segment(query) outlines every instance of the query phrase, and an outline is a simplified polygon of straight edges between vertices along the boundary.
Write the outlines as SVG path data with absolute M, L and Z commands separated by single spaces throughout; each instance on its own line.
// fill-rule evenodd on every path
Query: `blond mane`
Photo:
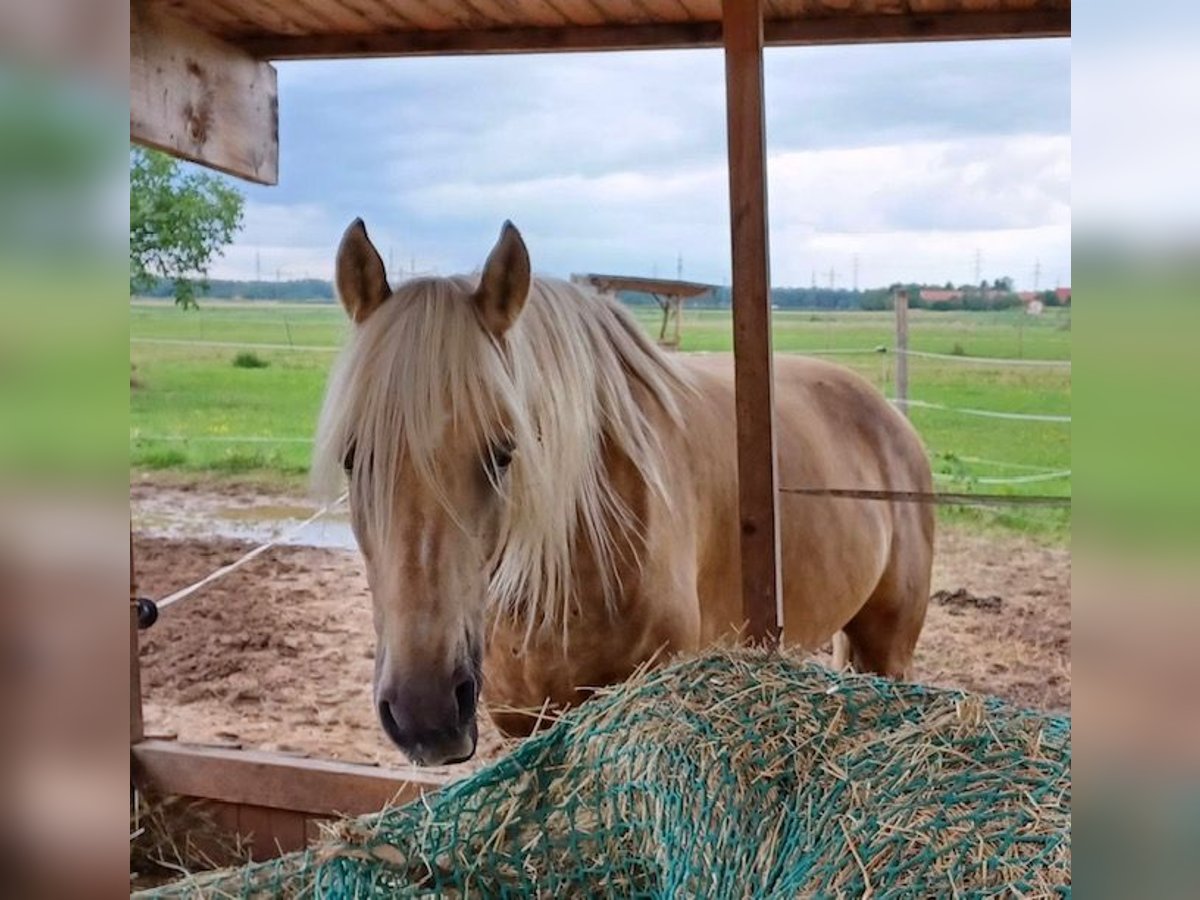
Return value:
M 502 342 L 493 341 L 479 324 L 469 299 L 477 284 L 476 278 L 459 277 L 406 282 L 354 331 L 335 366 L 319 422 L 313 482 L 328 497 L 343 490 L 343 459 L 351 446 L 356 460 L 349 486 L 353 503 L 368 513 L 367 525 L 386 547 L 404 457 L 465 530 L 439 479 L 436 454 L 448 425 L 457 422 L 483 427 L 488 441 L 511 438 L 517 453 L 501 488 L 506 495 L 499 548 L 494 559 L 478 561 L 492 573 L 488 599 L 491 612 L 525 623 L 527 637 L 542 628 L 566 627 L 574 597 L 572 559 L 579 536 L 591 544 L 610 604 L 618 595 L 613 563 L 616 547 L 640 526 L 610 483 L 602 460 L 605 441 L 624 452 L 648 487 L 666 502 L 663 449 L 632 385 L 636 381 L 671 419 L 679 422 L 678 392 L 691 388 L 681 368 L 647 339 L 629 313 L 618 302 L 561 280 L 535 279 L 523 311 Z

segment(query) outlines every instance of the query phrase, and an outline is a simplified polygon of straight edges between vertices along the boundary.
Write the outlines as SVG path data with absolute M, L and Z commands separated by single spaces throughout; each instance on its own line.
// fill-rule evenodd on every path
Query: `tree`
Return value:
M 214 255 L 228 244 L 242 224 L 243 196 L 222 178 L 202 172 L 186 173 L 176 159 L 158 152 L 132 147 L 130 161 L 130 293 L 148 289 L 160 278 L 171 282 L 176 303 L 185 309 L 196 307 L 197 288 L 204 290 L 209 263 Z

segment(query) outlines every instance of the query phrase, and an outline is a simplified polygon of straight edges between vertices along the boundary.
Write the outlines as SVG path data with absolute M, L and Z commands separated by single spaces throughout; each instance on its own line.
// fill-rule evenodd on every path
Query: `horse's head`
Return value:
M 354 325 L 350 345 L 330 386 L 320 434 L 325 454 L 339 454 L 349 479 L 352 525 L 365 561 L 372 595 L 377 639 L 374 692 L 377 711 L 386 734 L 417 764 L 442 764 L 469 759 L 477 743 L 476 706 L 480 691 L 485 600 L 501 535 L 506 490 L 521 428 L 514 421 L 513 387 L 505 366 L 504 340 L 524 306 L 531 284 L 529 256 L 518 231 L 507 222 L 477 282 L 462 278 L 417 280 L 391 291 L 382 261 L 358 219 L 347 229 L 338 252 L 336 277 L 339 295 Z

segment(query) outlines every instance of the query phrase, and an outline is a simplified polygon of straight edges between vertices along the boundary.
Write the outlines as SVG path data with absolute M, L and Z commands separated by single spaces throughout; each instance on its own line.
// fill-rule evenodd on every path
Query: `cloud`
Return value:
M 325 209 L 317 203 L 281 204 L 247 200 L 244 209 L 243 228 L 237 240 L 212 266 L 210 274 L 214 278 L 263 279 L 331 278 L 334 252 L 342 231 L 329 218 Z
M 266 265 L 331 270 L 333 248 L 346 222 L 362 214 L 382 253 L 424 270 L 461 271 L 478 267 L 506 217 L 524 230 L 538 269 L 559 275 L 586 270 L 671 275 L 681 254 L 686 276 L 723 282 L 729 269 L 723 58 L 719 50 L 644 53 L 300 63 L 281 65 L 281 180 L 279 188 L 247 190 L 255 216 L 225 262 L 244 269 L 253 244 Z M 988 258 L 1027 258 L 1026 269 L 1043 253 L 1069 274 L 1069 253 L 1058 236 L 1070 229 L 1069 41 L 1027 41 L 770 50 L 766 70 L 771 211 L 776 283 L 808 282 L 812 268 L 849 267 L 829 255 L 859 253 L 860 279 L 894 281 L 919 258 L 936 274 L 961 267 L 962 245 L 981 246 Z M 929 247 L 945 249 L 941 265 Z
M 1022 135 L 1013 137 L 889 145 L 841 150 L 784 153 L 771 157 L 769 168 L 772 220 L 785 225 L 798 219 L 818 230 L 842 232 L 928 229 L 932 231 L 1009 229 L 1070 222 L 1069 138 Z

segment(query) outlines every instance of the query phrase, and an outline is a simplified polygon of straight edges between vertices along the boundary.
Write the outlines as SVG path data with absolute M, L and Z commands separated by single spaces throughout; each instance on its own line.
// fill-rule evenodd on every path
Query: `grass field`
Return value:
M 130 457 L 133 468 L 301 476 L 307 470 L 313 432 L 329 366 L 346 332 L 346 321 L 339 305 L 205 303 L 201 311 L 184 312 L 164 303 L 134 301 L 130 313 L 132 375 Z M 941 489 L 1070 496 L 1070 478 L 996 484 L 995 479 L 1027 478 L 1070 468 L 1070 423 L 985 418 L 946 410 L 912 408 L 911 417 L 930 451 Z M 1070 367 L 1006 366 L 912 357 L 909 364 L 910 398 L 951 407 L 1014 413 L 1071 415 Z M 1036 319 L 1020 313 L 939 313 L 917 310 L 910 313 L 910 348 L 954 356 L 1070 360 L 1070 312 L 1055 309 Z M 868 352 L 894 343 L 892 313 L 776 312 L 774 338 L 777 352 L 868 351 L 836 354 L 832 358 L 863 373 L 890 397 L 894 392 L 894 355 Z M 1008 509 L 1004 510 L 943 510 L 944 516 L 1061 538 L 1069 528 L 1069 513 L 1061 510 Z M 729 313 L 695 309 L 685 314 L 682 351 L 730 351 L 732 341 Z M 266 366 L 234 365 L 234 358 L 251 350 Z M 658 312 L 646 309 L 638 318 L 657 334 Z

